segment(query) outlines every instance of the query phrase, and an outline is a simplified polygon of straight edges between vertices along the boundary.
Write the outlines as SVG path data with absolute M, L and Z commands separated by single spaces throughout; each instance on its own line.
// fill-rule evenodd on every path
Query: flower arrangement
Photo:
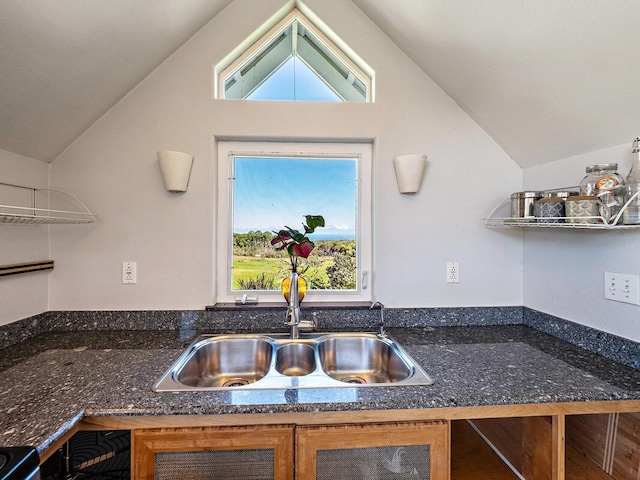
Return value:
M 325 221 L 322 215 L 305 215 L 304 233 L 285 225 L 285 228 L 276 232 L 276 237 L 271 240 L 271 244 L 276 247 L 278 251 L 286 249 L 292 266 L 292 272 L 297 272 L 299 257 L 307 258 L 315 247 L 314 243 L 309 239 L 308 235 L 314 232 L 316 228 L 325 227 Z

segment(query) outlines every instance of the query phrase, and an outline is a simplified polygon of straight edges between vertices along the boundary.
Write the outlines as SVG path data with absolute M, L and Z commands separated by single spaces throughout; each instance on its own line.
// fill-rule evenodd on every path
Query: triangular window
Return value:
M 292 12 L 258 40 L 248 49 L 242 52 L 227 66 L 221 69 L 218 79 L 218 98 L 258 100 L 342 101 L 353 102 L 370 102 L 372 98 L 372 75 L 365 73 L 372 70 L 353 55 L 348 55 L 295 7 Z

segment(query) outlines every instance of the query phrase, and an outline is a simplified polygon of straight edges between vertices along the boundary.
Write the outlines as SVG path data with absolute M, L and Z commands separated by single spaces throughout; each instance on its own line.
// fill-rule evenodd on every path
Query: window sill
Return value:
M 301 310 L 359 310 L 371 308 L 372 302 L 304 302 L 300 304 Z M 213 305 L 209 305 L 205 307 L 205 311 L 221 311 L 254 310 L 281 310 L 287 306 L 284 301 L 280 303 L 269 303 L 247 304 L 246 305 L 231 303 L 217 303 Z

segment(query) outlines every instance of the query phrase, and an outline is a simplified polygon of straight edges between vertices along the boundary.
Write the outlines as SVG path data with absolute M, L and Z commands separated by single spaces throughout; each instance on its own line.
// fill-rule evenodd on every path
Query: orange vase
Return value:
M 298 289 L 299 301 L 302 302 L 307 290 L 307 284 L 306 280 L 302 277 L 298 275 Z M 289 302 L 290 284 L 290 277 L 288 276 L 282 280 L 281 285 L 281 291 L 286 301 Z

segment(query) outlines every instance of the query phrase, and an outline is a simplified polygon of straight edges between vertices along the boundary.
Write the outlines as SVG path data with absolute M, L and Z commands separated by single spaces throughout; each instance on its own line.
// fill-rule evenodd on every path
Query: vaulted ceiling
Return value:
M 525 167 L 628 142 L 640 133 L 640 13 L 635 0 L 387 0 L 343 0 L 352 1 L 483 128 L 520 165 Z M 90 0 L 4 0 L 0 5 L 0 149 L 49 162 L 207 22 L 233 0 L 140 0 L 118 1 Z
M 0 148 L 40 160 L 51 161 L 101 116 L 233 0 L 3 0 L 0 4 Z
M 486 131 L 520 166 L 527 167 L 610 146 L 631 143 L 634 137 L 640 135 L 640 9 L 636 0 L 376 0 L 353 0 L 373 21 Z

